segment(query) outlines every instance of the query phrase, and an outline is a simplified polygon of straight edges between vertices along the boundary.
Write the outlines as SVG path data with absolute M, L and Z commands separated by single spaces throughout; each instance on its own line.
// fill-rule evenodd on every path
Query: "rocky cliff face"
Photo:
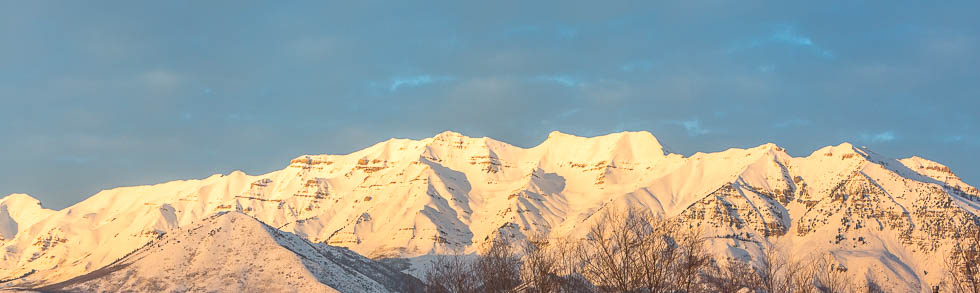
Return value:
M 61 280 L 99 268 L 121 254 L 107 246 L 128 252 L 169 231 L 222 211 L 239 211 L 313 242 L 344 246 L 367 256 L 416 256 L 462 248 L 472 250 L 482 242 L 502 234 L 518 238 L 534 234 L 575 237 L 603 211 L 630 207 L 649 210 L 664 218 L 705 229 L 717 254 L 754 253 L 760 245 L 779 245 L 807 251 L 824 250 L 858 270 L 881 270 L 895 278 L 910 278 L 909 288 L 935 282 L 940 265 L 936 260 L 958 236 L 959 227 L 976 226 L 980 193 L 937 163 L 914 157 L 898 161 L 849 144 L 825 147 L 805 157 L 792 157 L 775 144 L 689 156 L 666 153 L 657 139 L 647 132 L 628 132 L 588 138 L 554 132 L 537 147 L 524 149 L 488 138 L 472 138 L 450 132 L 421 140 L 392 139 L 347 155 L 307 155 L 291 160 L 285 169 L 255 176 L 237 172 L 202 179 L 106 190 L 72 207 L 43 217 L 3 244 L 5 248 L 0 273 L 15 277 L 34 271 L 26 280 Z M 901 271 L 877 263 L 900 263 Z

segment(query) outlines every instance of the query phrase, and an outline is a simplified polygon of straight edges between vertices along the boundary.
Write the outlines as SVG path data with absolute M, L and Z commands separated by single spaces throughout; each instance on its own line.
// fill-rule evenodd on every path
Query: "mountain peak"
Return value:
M 937 162 L 917 156 L 912 156 L 912 157 L 901 159 L 899 162 L 914 171 L 920 174 L 957 187 L 962 187 L 971 191 L 976 189 L 964 182 L 947 166 L 941 163 Z
M 458 132 L 450 131 L 444 131 L 430 138 L 424 139 L 420 141 L 428 145 L 433 145 L 433 143 L 444 142 L 448 142 L 453 144 L 478 143 L 496 142 L 497 141 L 487 137 L 470 137 Z
M 899 160 L 903 162 L 903 163 L 907 163 L 905 162 L 919 164 L 923 166 L 927 166 L 936 165 L 940 166 L 945 167 L 945 165 L 919 156 L 913 156 Z
M 573 158 L 584 159 L 597 162 L 606 160 L 626 162 L 657 160 L 667 155 L 664 148 L 657 139 L 648 131 L 627 131 L 591 137 L 583 137 L 554 131 L 549 134 L 547 139 L 534 149 L 547 149 L 550 157 Z
M 21 202 L 36 202 L 40 204 L 39 200 L 27 194 L 19 193 L 14 193 L 6 196 L 2 198 L 0 198 L 0 202 L 10 202 L 14 201 Z
M 610 142 L 616 142 L 625 140 L 629 140 L 635 142 L 645 143 L 651 146 L 655 145 L 659 148 L 662 148 L 658 139 L 651 133 L 647 131 L 625 131 L 612 133 L 598 136 L 588 137 L 579 136 L 558 131 L 551 131 L 543 144 L 551 142 L 556 143 L 563 143 L 573 141 L 587 141 Z
M 564 133 L 556 130 L 549 133 L 548 138 L 557 137 L 569 136 L 570 137 L 579 137 L 571 134 Z
M 843 142 L 839 144 L 831 147 L 831 150 L 837 152 L 847 152 L 856 150 L 857 148 L 856 146 L 849 142 Z
M 865 147 L 858 148 L 851 143 L 847 142 L 843 142 L 837 145 L 826 146 L 815 151 L 811 153 L 810 157 L 821 156 L 827 156 L 827 157 L 848 155 L 848 157 L 852 156 L 848 154 L 856 154 L 865 157 L 869 155 L 869 150 Z
M 470 138 L 458 132 L 451 131 L 447 130 L 440 133 L 431 138 L 434 138 L 432 139 L 443 140 L 457 139 L 464 138 Z
M 50 210 L 43 207 L 40 201 L 26 194 L 14 193 L 0 199 L 0 240 L 5 239 L 12 239 L 19 233 L 25 230 L 35 223 L 42 220 L 55 212 L 54 210 Z
M 776 143 L 769 142 L 755 147 L 755 149 L 758 149 L 767 151 L 771 150 L 780 151 L 785 151 L 785 149 L 775 144 Z

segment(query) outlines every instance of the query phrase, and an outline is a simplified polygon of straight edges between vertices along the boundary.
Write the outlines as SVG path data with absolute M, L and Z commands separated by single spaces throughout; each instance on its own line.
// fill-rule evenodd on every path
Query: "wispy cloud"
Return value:
M 807 36 L 801 35 L 791 28 L 787 28 L 783 30 L 773 34 L 771 38 L 776 41 L 809 48 L 813 50 L 823 57 L 827 58 L 831 58 L 835 57 L 832 51 L 829 50 L 817 45 Z
M 808 37 L 800 34 L 796 32 L 791 27 L 787 27 L 772 34 L 770 38 L 773 41 L 782 42 L 800 46 L 814 46 L 813 41 Z
M 390 83 L 389 90 L 393 92 L 406 87 L 417 87 L 436 82 L 444 82 L 451 81 L 455 80 L 455 77 L 449 76 L 434 76 L 427 74 L 423 74 L 425 75 L 421 75 L 402 77 L 396 77 L 392 78 Z
M 581 80 L 571 76 L 562 74 L 557 75 L 540 75 L 535 77 L 534 79 L 540 81 L 555 83 L 563 86 L 570 87 L 578 87 L 583 86 L 583 82 Z
M 679 120 L 667 121 L 671 124 L 681 126 L 685 129 L 688 135 L 692 137 L 704 135 L 710 132 L 710 130 L 703 127 L 700 119 L 696 118 L 692 118 L 687 120 Z
M 885 132 L 866 134 L 862 134 L 861 138 L 865 141 L 869 141 L 873 143 L 877 143 L 888 142 L 893 141 L 897 139 L 897 137 L 894 131 L 883 131 Z
M 581 109 L 579 108 L 574 108 L 558 114 L 558 117 L 561 118 L 567 118 L 581 112 Z
M 757 38 L 745 43 L 737 45 L 729 49 L 727 53 L 734 53 L 742 50 L 762 47 L 773 44 L 782 44 L 804 48 L 812 50 L 822 57 L 827 58 L 831 58 L 835 57 L 832 51 L 817 45 L 810 37 L 797 31 L 791 26 L 784 26 L 764 37 Z

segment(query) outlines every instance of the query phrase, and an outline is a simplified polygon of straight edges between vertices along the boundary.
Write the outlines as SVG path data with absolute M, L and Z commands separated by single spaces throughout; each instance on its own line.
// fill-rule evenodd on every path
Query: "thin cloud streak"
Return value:
M 392 78 L 389 89 L 389 91 L 393 92 L 399 90 L 400 88 L 413 87 L 418 87 L 437 82 L 444 82 L 451 81 L 455 80 L 455 77 L 449 76 L 434 76 L 426 74 L 422 75 L 403 77 L 398 77 Z
M 535 77 L 536 80 L 554 83 L 567 87 L 578 87 L 583 86 L 583 82 L 576 78 L 572 77 L 568 75 L 542 75 Z
M 862 140 L 867 141 L 874 143 L 880 143 L 889 142 L 893 141 L 897 139 L 897 137 L 894 131 L 885 131 L 880 133 L 868 134 L 862 134 Z

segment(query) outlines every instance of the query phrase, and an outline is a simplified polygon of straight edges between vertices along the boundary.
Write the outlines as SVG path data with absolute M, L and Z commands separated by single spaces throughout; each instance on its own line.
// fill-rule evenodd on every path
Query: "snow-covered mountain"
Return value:
M 190 226 L 173 230 L 107 266 L 67 281 L 38 288 L 43 291 L 98 292 L 259 292 L 403 292 L 413 289 L 421 290 L 421 281 L 343 248 L 311 243 L 295 235 L 268 226 L 249 216 L 236 212 L 223 212 L 214 216 L 203 219 Z
M 12 239 L 38 221 L 43 219 L 56 212 L 55 211 L 43 208 L 38 200 L 26 194 L 12 194 L 0 199 L 0 241 L 4 241 L 8 239 Z
M 479 244 L 499 234 L 521 237 L 539 232 L 555 237 L 579 235 L 604 209 L 646 208 L 664 217 L 707 229 L 713 251 L 719 255 L 757 254 L 761 244 L 787 247 L 793 255 L 826 251 L 860 277 L 869 271 L 905 288 L 925 290 L 940 279 L 943 255 L 962 229 L 977 226 L 980 209 L 980 193 L 938 163 L 915 157 L 897 160 L 846 143 L 820 149 L 805 157 L 793 157 L 774 144 L 686 156 L 669 153 L 649 132 L 626 132 L 588 138 L 555 132 L 535 148 L 522 148 L 488 138 L 472 138 L 448 131 L 434 137 L 420 140 L 392 139 L 347 155 L 307 155 L 294 158 L 284 169 L 260 175 L 248 175 L 237 171 L 200 180 L 176 181 L 150 186 L 123 187 L 104 191 L 68 208 L 19 223 L 36 222 L 0 243 L 5 249 L 0 265 L 0 279 L 28 276 L 13 282 L 58 282 L 96 270 L 167 232 L 223 211 L 238 211 L 313 242 L 346 247 L 369 257 L 407 257 L 446 252 L 458 247 L 474 251 Z

